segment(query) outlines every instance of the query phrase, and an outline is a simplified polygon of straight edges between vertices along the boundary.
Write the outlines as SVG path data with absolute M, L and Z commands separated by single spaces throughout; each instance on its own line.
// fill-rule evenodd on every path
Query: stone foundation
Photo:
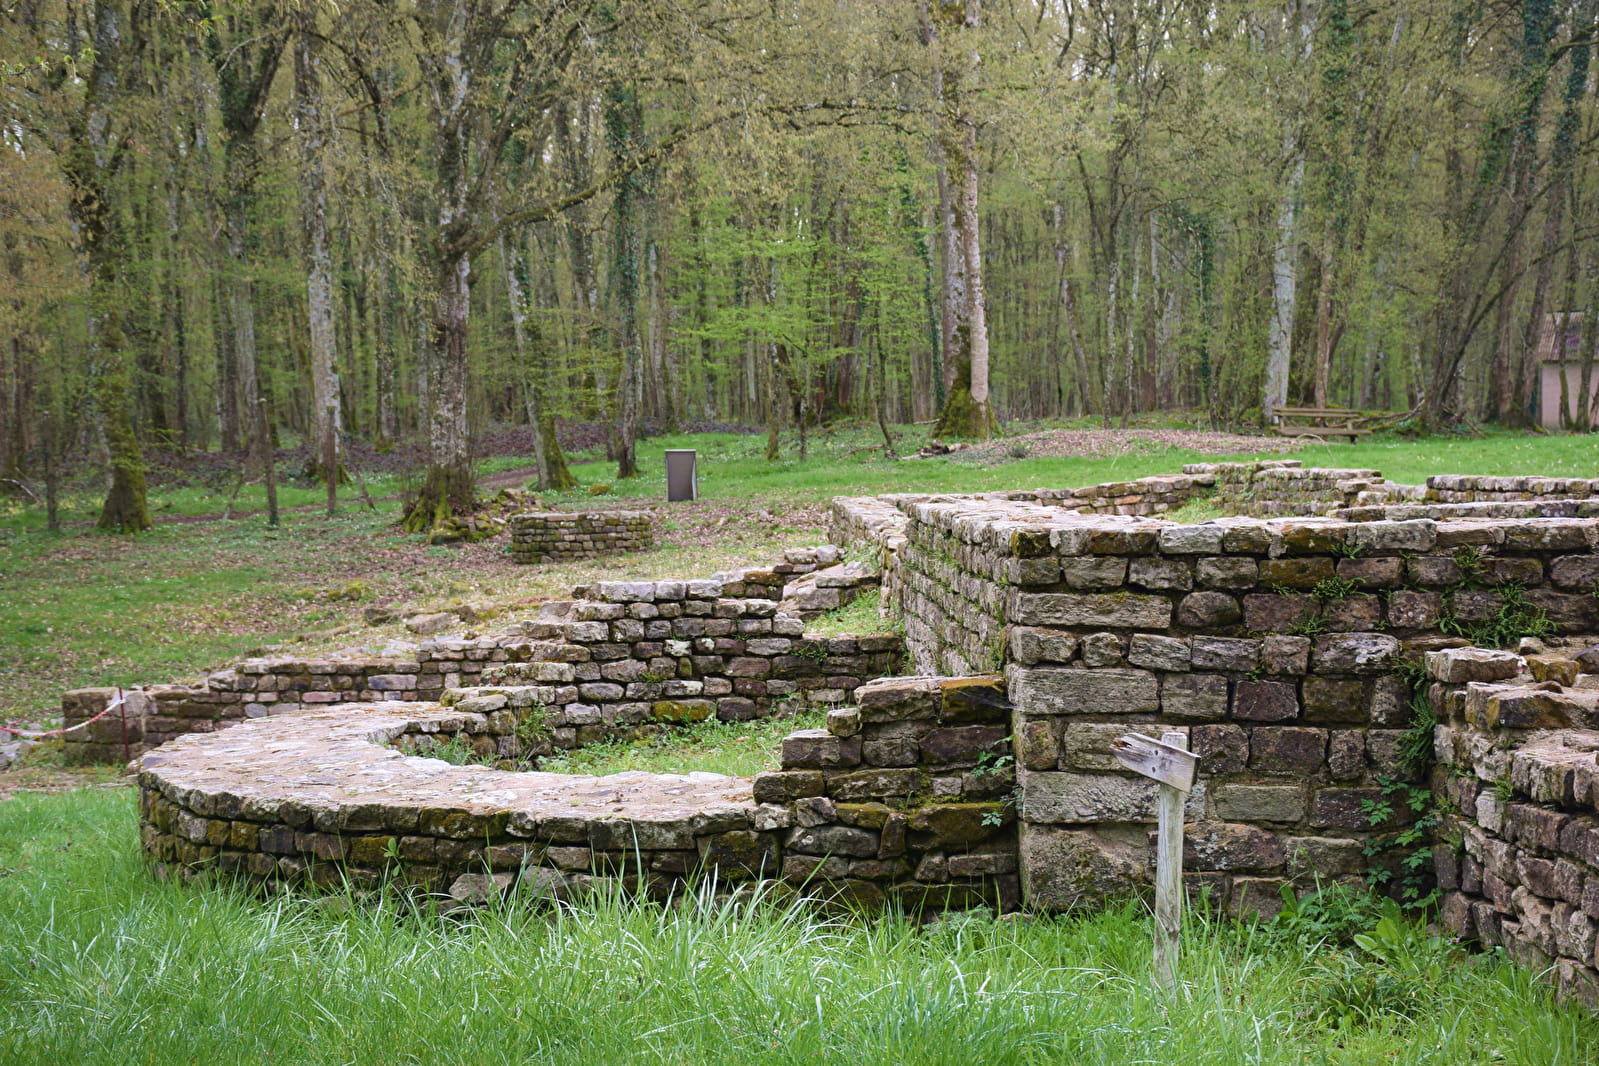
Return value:
M 511 533 L 511 554 L 517 563 L 531 564 L 554 563 L 651 549 L 654 544 L 653 522 L 649 513 L 622 511 L 521 513 L 508 518 Z
M 1599 1007 L 1599 958 L 1595 949 L 1599 926 L 1599 647 L 1581 653 L 1528 656 L 1525 661 L 1509 652 L 1443 651 L 1428 655 L 1432 704 L 1441 718 L 1436 731 L 1434 789 L 1440 821 L 1434 855 L 1444 926 L 1456 937 L 1503 948 L 1516 962 L 1549 975 L 1564 992 Z

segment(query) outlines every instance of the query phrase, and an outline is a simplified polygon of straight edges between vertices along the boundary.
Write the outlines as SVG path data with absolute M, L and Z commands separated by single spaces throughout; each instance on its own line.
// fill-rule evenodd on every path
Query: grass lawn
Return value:
M 1599 1057 L 1599 1019 L 1554 1003 L 1545 985 L 1491 957 L 1469 958 L 1408 925 L 1378 936 L 1370 952 L 1325 943 L 1322 923 L 1249 928 L 1190 918 L 1184 945 L 1180 990 L 1168 1004 L 1151 987 L 1148 920 L 1139 906 L 1075 919 L 998 919 L 970 914 L 923 927 L 905 920 L 832 918 L 772 896 L 666 907 L 608 898 L 554 911 L 517 900 L 463 919 L 419 915 L 397 903 L 352 905 L 340 897 L 259 899 L 230 890 L 154 883 L 137 855 L 133 792 L 112 786 L 47 797 L 23 792 L 0 806 L 0 1062 L 49 1066 L 146 1063 L 451 1064 L 769 1063 L 1062 1064 L 1581 1064 Z M 1371 928 L 1371 913 L 1343 914 L 1345 929 Z

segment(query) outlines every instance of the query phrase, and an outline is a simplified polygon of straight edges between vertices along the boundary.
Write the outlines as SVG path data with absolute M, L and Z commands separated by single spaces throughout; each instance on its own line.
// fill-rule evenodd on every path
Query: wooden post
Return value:
M 1186 750 L 1186 738 L 1181 732 L 1166 732 L 1159 741 L 1137 733 L 1124 735 L 1112 743 L 1112 752 L 1123 765 L 1159 782 L 1154 947 L 1154 964 L 1157 980 L 1163 989 L 1169 991 L 1175 987 L 1179 955 L 1182 904 L 1183 808 L 1188 793 L 1192 787 L 1197 758 Z

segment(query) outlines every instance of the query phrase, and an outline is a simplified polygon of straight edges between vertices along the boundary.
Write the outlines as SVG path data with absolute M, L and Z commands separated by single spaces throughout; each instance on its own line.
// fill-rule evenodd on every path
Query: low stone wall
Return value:
M 648 550 L 654 546 L 653 518 L 646 512 L 614 511 L 524 513 L 513 515 L 508 519 L 511 532 L 511 553 L 515 562 L 527 564 L 554 563 L 620 553 Z
M 1425 502 L 1433 503 L 1514 502 L 1565 499 L 1591 499 L 1599 495 L 1599 478 L 1559 478 L 1523 476 L 1434 475 L 1426 479 Z
M 840 706 L 866 680 L 898 671 L 903 662 L 903 642 L 895 633 L 833 637 L 805 636 L 803 620 L 779 613 L 774 599 L 725 597 L 725 589 L 768 588 L 760 571 L 740 571 L 727 587 L 719 581 L 602 582 L 579 590 L 585 598 L 542 605 L 539 618 L 521 624 L 524 645 L 513 645 L 516 660 L 485 671 L 481 684 L 447 691 L 443 701 L 465 710 L 484 713 L 505 708 L 540 708 L 552 748 L 570 748 L 607 739 L 631 739 L 677 725 L 712 718 L 734 721 L 813 706 Z
M 782 770 L 754 778 L 755 800 L 784 810 L 791 826 L 783 846 L 782 875 L 789 882 L 821 887 L 872 907 L 894 899 L 908 911 L 986 906 L 1006 911 L 1020 907 L 1013 791 L 1015 780 L 1008 742 L 1010 709 L 1000 677 L 902 678 L 874 681 L 858 690 L 859 706 L 829 712 L 826 728 L 794 732 L 782 742 Z
M 410 734 L 486 733 L 491 724 L 482 716 L 423 705 L 374 704 L 252 720 L 222 734 L 184 736 L 142 757 L 139 770 L 141 845 L 159 875 L 232 874 L 268 885 L 348 885 L 366 891 L 388 881 L 436 894 L 444 906 L 473 904 L 518 885 L 522 891 L 561 899 L 615 882 L 658 896 L 669 895 L 690 871 L 705 865 L 724 882 L 748 879 L 778 869 L 780 832 L 753 828 L 749 781 L 717 775 L 621 774 L 599 777 L 507 772 L 405 755 L 392 746 Z
M 1433 652 L 1427 658 L 1432 704 L 1441 718 L 1434 737 L 1438 765 L 1433 782 L 1440 820 L 1434 859 L 1442 899 L 1440 919 L 1452 935 L 1488 946 L 1503 946 L 1512 958 L 1531 969 L 1549 974 L 1564 992 L 1599 1007 L 1599 762 L 1599 648 L 1575 655 L 1528 656 L 1529 677 L 1514 653 L 1470 650 Z
M 892 900 L 913 913 L 950 907 L 1017 907 L 1014 814 L 1006 797 L 1014 781 L 1003 758 L 1008 710 L 998 678 L 880 681 L 864 690 L 860 708 L 834 711 L 827 730 L 799 731 L 783 742 L 783 770 L 747 780 L 702 773 L 686 775 L 631 773 L 594 777 L 499 771 L 407 755 L 453 737 L 466 737 L 485 757 L 504 750 L 516 727 L 509 713 L 485 715 L 428 705 L 364 704 L 251 721 L 222 735 L 188 735 L 142 757 L 139 770 L 141 846 L 159 874 L 229 874 L 267 885 L 317 884 L 371 890 L 386 882 L 414 886 L 447 907 L 475 904 L 509 890 L 562 899 L 614 883 L 664 899 L 695 871 L 713 873 L 721 884 L 777 876 L 809 894 L 875 907 Z
M 76 763 L 121 761 L 180 735 L 215 731 L 242 721 L 332 703 L 441 700 L 486 713 L 505 708 L 543 719 L 546 728 L 531 755 L 608 739 L 632 737 L 714 716 L 731 721 L 810 706 L 838 706 L 864 680 L 898 672 L 903 662 L 903 641 L 892 632 L 852 637 L 806 637 L 803 618 L 779 610 L 788 581 L 798 583 L 795 607 L 843 598 L 873 584 L 876 577 L 839 565 L 837 547 L 790 549 L 775 566 L 731 571 L 703 581 L 609 582 L 575 589 L 576 599 L 542 604 L 538 617 L 501 634 L 471 639 L 442 637 L 422 642 L 412 659 L 248 659 L 199 681 L 128 690 L 126 706 L 66 736 L 66 757 Z M 63 717 L 68 728 L 87 723 L 111 704 L 117 689 L 84 689 L 63 695 Z
M 183 734 L 212 732 L 244 720 L 334 703 L 436 699 L 448 687 L 475 680 L 487 663 L 508 660 L 511 654 L 496 641 L 444 640 L 424 642 L 415 660 L 385 659 L 317 660 L 285 659 L 248 659 L 197 682 L 154 685 L 125 691 L 126 705 L 84 728 L 75 728 L 103 713 L 117 695 L 118 689 L 95 688 L 70 691 L 63 696 L 62 707 L 66 761 L 76 764 L 122 761 Z

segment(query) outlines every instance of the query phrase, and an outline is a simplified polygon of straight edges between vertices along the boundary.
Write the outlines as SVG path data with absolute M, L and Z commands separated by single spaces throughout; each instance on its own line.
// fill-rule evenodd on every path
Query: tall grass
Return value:
M 53 797 L 22 795 L 0 810 L 0 1061 L 19 1064 L 178 1063 L 766 1063 L 1069 1064 L 1510 1063 L 1546 1066 L 1594 1061 L 1599 1033 L 1594 1017 L 1555 1005 L 1532 977 L 1489 960 L 1443 967 L 1395 1013 L 1375 1012 L 1340 1025 L 1317 1011 L 1319 970 L 1333 953 L 1199 920 L 1189 922 L 1179 992 L 1168 1004 L 1150 987 L 1148 921 L 1136 906 L 1080 919 L 997 920 L 971 915 L 924 926 L 902 919 L 827 918 L 810 906 L 758 891 L 726 900 L 705 891 L 672 908 L 607 897 L 553 910 L 515 900 L 464 918 L 423 915 L 396 901 L 353 906 L 340 897 L 259 899 L 226 889 L 151 883 L 136 855 L 131 796 L 124 790 L 89 790 Z

